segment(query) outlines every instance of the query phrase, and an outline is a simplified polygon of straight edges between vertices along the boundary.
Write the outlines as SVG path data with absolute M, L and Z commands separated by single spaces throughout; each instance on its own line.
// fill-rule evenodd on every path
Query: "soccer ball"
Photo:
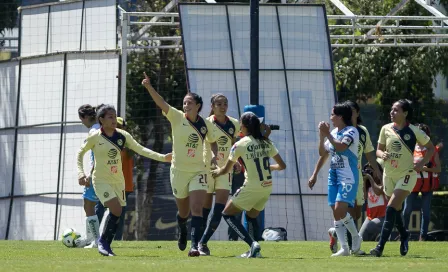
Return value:
M 70 248 L 76 248 L 80 244 L 81 238 L 81 234 L 76 231 L 75 229 L 71 228 L 69 228 L 64 231 L 62 235 L 62 243 L 66 246 Z

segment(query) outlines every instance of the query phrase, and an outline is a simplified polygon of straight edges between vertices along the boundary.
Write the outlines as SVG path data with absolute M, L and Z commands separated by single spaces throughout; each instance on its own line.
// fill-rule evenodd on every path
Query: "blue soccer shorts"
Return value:
M 93 202 L 98 202 L 99 200 L 95 192 L 92 182 L 91 178 L 90 181 L 90 186 L 88 187 L 84 187 L 84 191 L 82 196 L 83 198 Z
M 354 207 L 356 199 L 358 187 L 359 183 L 354 179 L 345 178 L 342 180 L 338 180 L 336 174 L 331 171 L 328 178 L 328 206 L 334 206 L 338 202 L 347 202 L 349 207 Z

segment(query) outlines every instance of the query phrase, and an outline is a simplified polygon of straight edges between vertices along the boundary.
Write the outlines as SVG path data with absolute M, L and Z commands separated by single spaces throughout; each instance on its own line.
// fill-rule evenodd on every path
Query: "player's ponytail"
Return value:
M 360 113 L 359 115 L 360 111 L 360 108 L 357 102 L 352 101 L 348 100 L 345 102 L 353 109 L 355 109 L 358 114 L 359 114 L 357 118 L 357 125 L 362 124 L 362 119 Z
M 78 108 L 78 114 L 81 118 L 85 118 L 88 117 L 93 123 L 95 120 L 96 116 L 95 107 L 93 107 L 89 104 L 84 104 Z
M 211 97 L 211 110 L 209 116 L 210 116 L 214 115 L 214 111 L 213 108 L 215 104 L 216 99 L 220 97 L 223 97 L 227 99 L 227 97 L 221 93 L 216 93 L 218 94 L 213 94 Z
M 257 140 L 264 143 L 270 143 L 270 141 L 268 138 L 264 137 L 261 131 L 261 123 L 258 117 L 254 113 L 250 112 L 247 112 L 242 115 L 240 119 L 243 126 L 247 128 L 248 132 L 248 135 L 250 135 Z
M 96 116 L 99 124 L 102 126 L 102 124 L 100 120 L 100 118 L 104 118 L 106 114 L 110 111 L 116 112 L 115 107 L 112 105 L 107 105 L 109 104 L 103 105 L 103 103 L 101 107 L 97 110 L 97 114 Z

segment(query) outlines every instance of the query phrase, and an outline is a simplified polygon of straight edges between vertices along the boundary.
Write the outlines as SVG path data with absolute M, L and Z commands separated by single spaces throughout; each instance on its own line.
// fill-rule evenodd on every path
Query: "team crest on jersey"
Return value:
M 203 126 L 203 128 L 202 126 L 200 130 L 202 134 L 206 134 L 207 132 L 207 128 Z
M 403 138 L 404 138 L 404 140 L 408 141 L 412 138 L 411 137 L 409 134 L 405 134 Z
M 118 146 L 122 146 L 123 144 L 123 142 L 120 138 L 117 142 Z
M 109 193 L 108 192 L 104 192 L 104 194 L 103 194 L 105 198 L 108 198 L 109 197 Z
M 229 128 L 228 133 L 229 131 L 229 134 L 233 135 L 234 133 L 234 129 L 233 128 Z

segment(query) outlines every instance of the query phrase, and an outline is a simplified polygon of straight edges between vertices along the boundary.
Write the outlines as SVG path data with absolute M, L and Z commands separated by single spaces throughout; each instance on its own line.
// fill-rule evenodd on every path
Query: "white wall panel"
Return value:
M 63 70 L 64 68 L 63 55 L 52 56 L 28 59 L 22 61 L 21 88 L 19 118 L 19 125 L 22 126 L 61 121 L 63 85 Z
M 16 177 L 14 191 L 14 195 L 36 194 L 40 193 L 53 192 L 57 192 L 57 187 L 59 160 L 60 126 L 56 126 L 39 127 L 19 129 L 17 148 L 16 171 Z
M 9 127 L 15 126 L 16 113 L 17 101 L 18 81 L 19 69 L 19 62 L 15 61 L 7 62 L 0 63 L 0 128 Z
M 9 238 L 11 240 L 53 240 L 54 235 L 56 200 L 56 195 L 48 195 L 46 196 L 37 196 L 18 198 L 14 199 L 11 220 Z
M 86 1 L 85 12 L 85 20 L 83 29 L 82 50 L 93 50 L 116 49 L 117 22 L 116 11 L 116 0 L 96 0 L 94 1 Z
M 0 199 L 0 240 L 4 240 L 6 236 L 7 223 L 8 219 L 9 207 L 10 203 L 10 199 Z
M 0 197 L 8 196 L 11 192 L 12 172 L 13 166 L 14 144 L 14 140 L 15 130 L 0 130 Z
M 82 2 L 75 2 L 71 3 L 66 3 L 52 6 L 50 16 L 50 29 L 49 48 L 48 53 L 66 51 L 80 50 L 80 40 L 82 12 Z
M 82 104 L 89 104 L 96 106 L 102 103 L 107 104 L 111 104 L 117 107 L 118 95 L 118 61 L 119 55 L 115 53 L 89 53 L 87 54 L 69 54 L 67 57 L 67 92 L 66 115 L 67 121 L 79 121 L 77 110 Z
M 49 8 L 45 6 L 46 7 L 41 7 L 29 9 L 23 9 L 21 13 L 21 31 L 20 54 L 24 57 L 36 55 L 45 54 L 47 49 L 47 37 L 48 15 Z

